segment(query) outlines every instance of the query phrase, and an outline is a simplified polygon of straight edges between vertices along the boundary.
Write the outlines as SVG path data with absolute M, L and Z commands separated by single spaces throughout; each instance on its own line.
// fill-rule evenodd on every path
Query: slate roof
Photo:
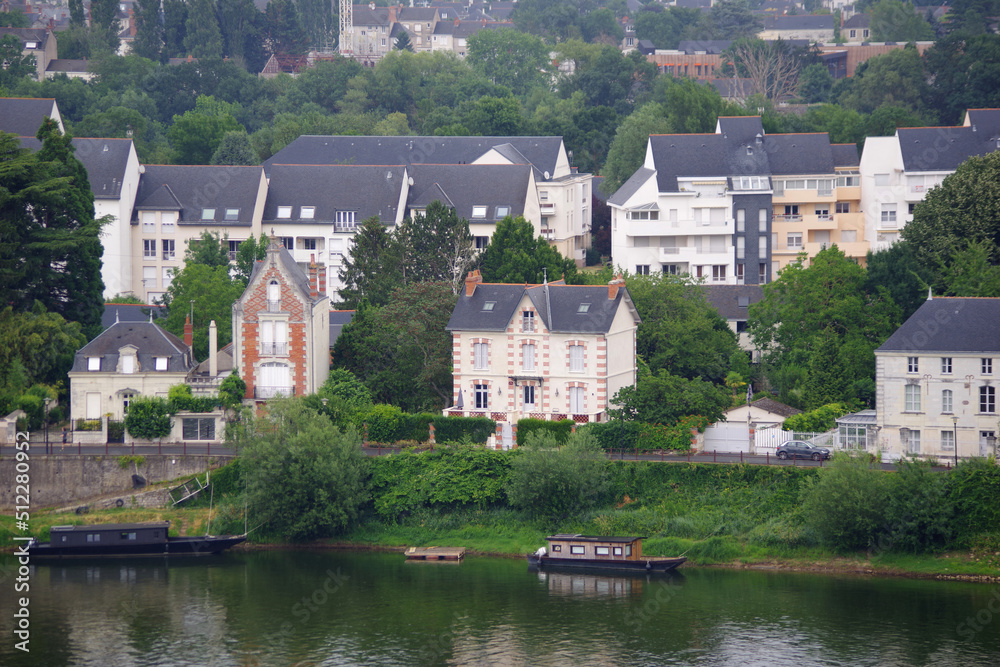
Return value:
M 768 398 L 762 398 L 751 402 L 751 406 L 764 410 L 770 413 L 776 414 L 786 418 L 803 412 L 798 409 L 775 400 Z
M 833 154 L 830 148 L 829 134 L 825 133 L 801 133 L 796 134 L 768 135 L 765 139 L 766 148 L 772 173 L 776 175 L 803 174 L 832 174 L 834 170 Z
M 91 68 L 90 61 L 86 59 L 53 59 L 47 64 L 46 72 L 60 72 L 75 73 L 92 72 Z
M 408 7 L 404 6 L 398 10 L 397 21 L 419 21 L 417 22 L 433 21 L 437 17 L 438 9 L 431 7 Z
M 311 289 L 308 276 L 295 260 L 289 251 L 275 239 L 271 239 L 267 251 L 268 255 L 275 253 L 278 262 L 284 266 L 293 284 L 298 287 L 305 299 L 309 302 Z M 248 283 L 248 289 L 253 284 L 258 274 L 263 268 L 268 259 L 256 261 Z M 320 294 L 313 302 L 327 298 L 325 294 Z M 248 293 L 245 291 L 241 299 Z
M 1000 353 L 1000 298 L 933 297 L 926 300 L 875 352 L 904 352 L 926 354 L 942 352 L 977 354 L 982 353 Z
M 330 324 L 330 339 L 329 343 L 332 350 L 344 327 L 351 322 L 356 311 L 350 310 L 334 310 L 330 312 L 329 320 Z
M 701 52 L 708 54 L 720 54 L 732 44 L 732 40 L 681 40 L 678 44 L 678 50 L 689 55 Z M 701 6 L 700 4 L 684 5 L 679 4 L 676 6 Z
M 98 356 L 102 357 L 101 372 L 113 372 L 118 363 L 119 349 L 127 345 L 134 345 L 137 349 L 138 366 L 137 373 L 152 372 L 155 367 L 155 357 L 168 357 L 167 373 L 188 373 L 195 365 L 192 361 L 189 349 L 179 337 L 166 331 L 157 324 L 146 322 L 119 322 L 112 325 L 78 351 L 75 356 L 72 372 L 88 372 L 88 358 Z
M 849 144 L 831 144 L 830 148 L 831 150 L 835 167 L 859 167 L 860 159 L 857 149 L 857 144 L 851 143 Z
M 462 20 L 458 22 L 452 21 L 440 21 L 435 25 L 433 35 L 450 35 L 456 38 L 466 38 L 477 33 L 482 30 L 498 29 L 504 27 L 511 27 L 511 23 L 503 23 L 478 20 Z
M 720 316 L 728 321 L 746 321 L 748 317 L 748 306 L 760 302 L 763 298 L 763 288 L 759 285 L 708 285 L 704 287 L 706 299 L 718 312 Z
M 152 313 L 153 320 L 166 317 L 166 307 L 151 305 L 125 304 L 105 304 L 102 316 L 102 328 L 107 329 L 117 322 L 148 322 Z
M 842 26 L 841 30 L 855 28 L 853 29 L 864 28 L 869 28 L 870 24 L 870 15 L 863 13 L 856 13 L 846 20 Z
M 833 30 L 834 24 L 834 17 L 830 14 L 824 15 L 808 15 L 764 16 L 764 30 Z
M 72 144 L 75 150 L 74 155 L 86 168 L 91 189 L 96 199 L 118 199 L 121 194 L 121 189 L 131 150 L 132 139 L 74 138 Z M 20 137 L 21 146 L 32 151 L 39 151 L 43 144 L 34 137 Z
M 644 184 L 655 174 L 654 170 L 643 167 L 641 167 L 611 196 L 607 198 L 607 203 L 623 206 L 640 188 Z
M 376 215 L 385 224 L 395 224 L 401 192 L 407 173 L 404 166 L 381 166 L 307 165 L 275 164 L 272 169 L 262 221 L 262 225 L 298 222 L 329 225 L 334 222 L 338 211 L 355 211 L 357 223 Z M 278 206 L 292 205 L 292 217 L 288 219 L 276 219 Z M 315 206 L 315 217 L 310 220 L 301 220 L 301 206 Z
M 133 224 L 138 222 L 140 210 L 179 210 L 178 224 L 186 224 L 238 226 L 251 226 L 260 184 L 262 169 L 258 166 L 225 166 L 147 165 L 141 177 L 134 207 Z M 236 220 L 225 220 L 226 208 L 235 208 L 239 211 Z M 214 217 L 208 220 L 202 219 L 202 211 L 207 208 L 215 208 Z
M 478 284 L 471 297 L 462 290 L 446 329 L 450 331 L 504 331 L 514 317 L 523 297 L 527 294 L 546 329 L 555 333 L 607 333 L 620 306 L 624 305 L 634 313 L 636 321 L 640 321 L 626 288 L 620 287 L 614 299 L 608 299 L 608 285 L 591 286 L 565 285 L 560 281 L 546 285 L 521 285 L 486 283 Z M 580 304 L 590 304 L 586 313 L 580 313 Z M 495 302 L 490 310 L 483 310 L 486 302 Z
M 1000 139 L 1000 109 L 979 109 L 966 112 L 970 126 L 911 128 L 898 128 L 897 133 L 905 171 L 953 171 L 970 157 L 984 155 L 997 150 Z
M 402 164 L 407 166 L 418 164 L 462 164 L 471 163 L 496 146 L 507 143 L 515 148 L 541 172 L 553 174 L 563 146 L 562 138 L 557 136 L 493 137 L 443 137 L 421 136 L 382 137 L 342 136 L 302 135 L 262 164 L 269 175 L 271 165 L 280 164 L 316 165 L 321 164 L 366 165 Z
M 0 98 L 0 131 L 14 134 L 20 137 L 35 137 L 44 119 L 51 116 L 55 103 L 55 99 L 45 98 Z
M 38 43 L 33 50 L 42 51 L 44 50 L 49 34 L 47 30 L 43 28 L 22 28 L 0 27 L 0 38 L 9 35 L 14 35 L 21 41 L 22 49 L 26 49 L 25 44 L 30 41 Z
M 439 200 L 454 208 L 459 218 L 465 218 L 471 222 L 498 221 L 509 215 L 514 216 L 523 215 L 530 181 L 531 167 L 523 164 L 515 165 L 415 165 L 412 170 L 414 184 L 411 188 L 409 206 L 423 208 L 435 200 Z M 473 217 L 473 206 L 487 206 L 486 217 Z M 501 206 L 509 207 L 505 215 L 496 210 Z
M 384 7 L 376 7 L 373 9 L 367 4 L 362 5 L 353 5 L 352 13 L 353 21 L 352 25 L 357 26 L 374 26 L 389 25 L 388 16 L 388 8 Z

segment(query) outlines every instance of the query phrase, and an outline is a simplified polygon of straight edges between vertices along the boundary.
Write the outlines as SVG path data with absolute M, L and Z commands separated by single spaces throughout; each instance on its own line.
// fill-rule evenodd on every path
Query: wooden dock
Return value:
M 428 547 L 411 547 L 405 552 L 406 560 L 425 561 L 461 561 L 464 557 L 466 550 L 464 547 L 443 547 L 432 546 Z

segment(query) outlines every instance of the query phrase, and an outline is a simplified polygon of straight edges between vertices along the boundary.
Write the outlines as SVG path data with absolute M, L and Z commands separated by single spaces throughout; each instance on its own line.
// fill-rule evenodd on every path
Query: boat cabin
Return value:
M 54 547 L 83 547 L 104 548 L 124 545 L 161 544 L 167 541 L 169 521 L 135 524 L 117 524 L 70 526 L 52 526 L 50 530 L 50 544 Z
M 633 561 L 642 560 L 642 537 L 590 536 L 574 534 L 557 534 L 546 538 L 548 542 L 548 556 L 551 558 L 622 561 Z

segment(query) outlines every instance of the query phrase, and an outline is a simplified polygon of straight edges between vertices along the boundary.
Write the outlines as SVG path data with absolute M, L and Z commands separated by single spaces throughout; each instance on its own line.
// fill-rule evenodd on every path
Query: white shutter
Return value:
M 99 419 L 101 416 L 101 394 L 97 392 L 88 392 L 86 395 L 86 408 L 85 419 Z
M 570 407 L 570 412 L 574 414 L 582 414 L 584 411 L 584 389 L 579 387 L 573 387 L 569 389 Z

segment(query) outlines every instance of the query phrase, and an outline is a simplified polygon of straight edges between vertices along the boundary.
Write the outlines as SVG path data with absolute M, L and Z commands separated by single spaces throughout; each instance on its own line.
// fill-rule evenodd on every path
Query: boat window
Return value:
M 577 545 L 571 545 L 571 554 L 579 554 L 581 555 L 585 553 L 585 547 Z
M 631 556 L 632 554 L 632 546 L 628 544 L 625 548 L 626 550 L 625 555 L 627 556 Z
M 553 552 L 561 552 L 561 549 L 562 545 L 558 545 L 558 544 L 552 547 Z
M 120 539 L 125 540 L 136 540 L 136 532 L 122 532 L 120 535 Z
M 87 542 L 99 542 L 101 537 L 100 534 L 87 534 Z
M 622 548 L 620 547 L 614 547 L 613 550 L 613 555 L 616 556 L 621 556 L 622 554 Z
M 609 547 L 603 547 L 599 546 L 595 548 L 596 555 L 601 556 L 609 556 Z

